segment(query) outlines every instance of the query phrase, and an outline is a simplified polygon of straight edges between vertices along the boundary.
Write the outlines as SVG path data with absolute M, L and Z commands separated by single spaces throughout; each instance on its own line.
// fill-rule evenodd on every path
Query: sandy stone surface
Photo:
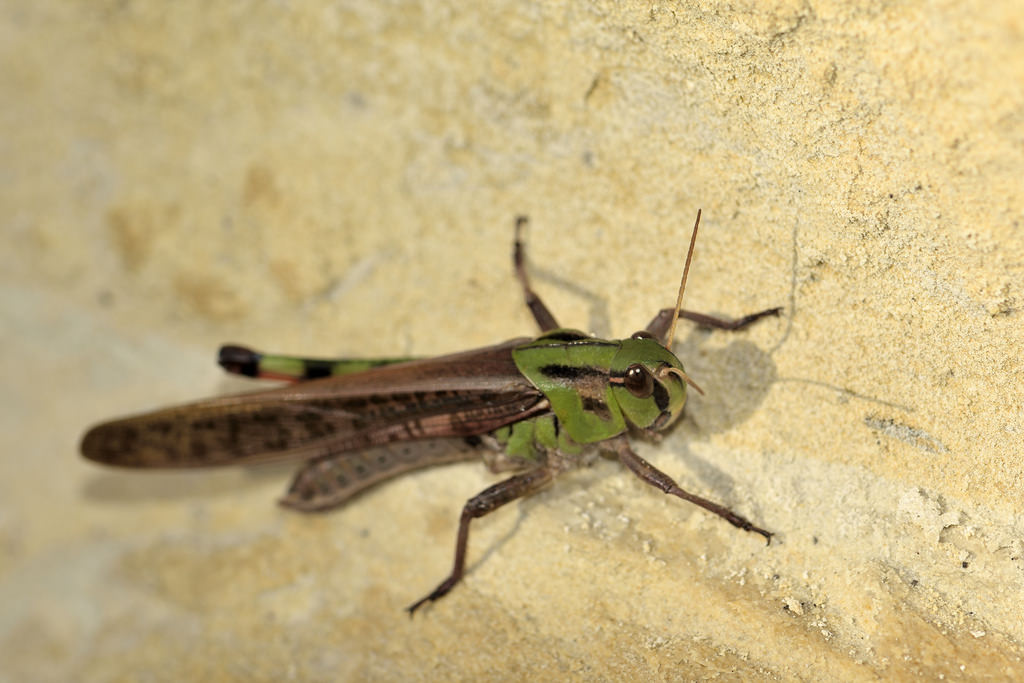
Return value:
M 998 679 L 1024 676 L 1024 353 L 1024 10 L 1013 0 L 960 3 L 475 3 L 5 2 L 0 17 L 0 226 L 0 448 L 0 680 L 690 680 Z M 530 260 L 537 287 L 564 324 L 625 337 L 673 298 L 695 209 L 705 215 L 687 296 L 688 307 L 728 316 L 781 304 L 785 315 L 735 335 L 684 327 L 675 349 L 707 395 L 691 397 L 684 422 L 659 444 L 638 444 L 638 451 L 694 492 L 719 500 L 778 534 L 772 545 L 645 486 L 611 460 L 561 477 L 553 486 L 474 525 L 468 578 L 446 598 L 410 620 L 402 610 L 447 573 L 461 503 L 497 479 L 477 462 L 443 467 L 391 481 L 331 515 L 305 516 L 275 507 L 292 467 L 182 472 L 122 472 L 83 462 L 76 445 L 86 426 L 114 416 L 245 388 L 221 375 L 212 357 L 222 341 L 309 355 L 439 355 L 535 332 L 511 273 L 513 217 L 528 213 Z

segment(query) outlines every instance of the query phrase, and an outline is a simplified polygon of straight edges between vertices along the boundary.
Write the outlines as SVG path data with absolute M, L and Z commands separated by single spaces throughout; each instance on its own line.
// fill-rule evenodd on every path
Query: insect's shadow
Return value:
M 746 339 L 735 339 L 722 347 L 710 348 L 705 343 L 710 335 L 730 334 L 726 332 L 695 328 L 683 339 L 677 342 L 675 350 L 685 367 L 688 375 L 703 388 L 704 395 L 691 391 L 684 410 L 684 417 L 697 427 L 700 434 L 713 434 L 726 431 L 748 419 L 763 401 L 773 383 L 778 380 L 777 367 L 770 353 Z

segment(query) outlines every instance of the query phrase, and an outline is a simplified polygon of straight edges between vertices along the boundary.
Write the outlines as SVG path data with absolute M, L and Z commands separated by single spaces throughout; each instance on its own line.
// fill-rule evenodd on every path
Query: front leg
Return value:
M 541 488 L 552 480 L 555 471 L 545 465 L 512 477 L 489 487 L 466 502 L 460 518 L 453 569 L 448 577 L 443 581 L 428 595 L 409 606 L 407 610 L 411 616 L 420 607 L 427 602 L 435 601 L 449 592 L 461 579 L 464 573 L 465 561 L 470 521 L 483 516 L 512 501 L 530 494 Z
M 615 439 L 613 444 L 619 460 L 643 481 L 660 489 L 667 494 L 674 495 L 697 505 L 721 517 L 738 528 L 760 534 L 765 537 L 770 545 L 772 533 L 754 525 L 752 522 L 723 506 L 683 490 L 667 475 L 651 465 L 631 450 L 628 440 L 624 435 Z
M 703 326 L 731 331 L 739 330 L 764 317 L 771 316 L 777 316 L 782 312 L 782 307 L 777 307 L 746 315 L 736 320 L 725 319 L 687 310 L 679 310 L 679 317 L 687 319 Z M 671 326 L 674 309 L 670 308 L 661 309 L 646 327 L 645 330 L 664 344 L 670 326 Z

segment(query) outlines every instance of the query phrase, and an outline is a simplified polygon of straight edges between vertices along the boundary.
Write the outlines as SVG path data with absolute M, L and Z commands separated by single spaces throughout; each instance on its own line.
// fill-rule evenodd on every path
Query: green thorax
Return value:
M 652 338 L 636 338 L 614 341 L 596 339 L 576 330 L 558 329 L 547 333 L 533 341 L 513 349 L 512 355 L 517 367 L 549 400 L 560 429 L 579 445 L 611 439 L 627 430 L 627 422 L 643 429 L 662 430 L 677 419 L 685 401 L 685 384 L 677 374 L 663 372 L 667 366 L 682 371 L 681 361 Z M 639 397 L 627 389 L 623 382 L 628 369 L 639 364 L 653 378 L 651 395 Z

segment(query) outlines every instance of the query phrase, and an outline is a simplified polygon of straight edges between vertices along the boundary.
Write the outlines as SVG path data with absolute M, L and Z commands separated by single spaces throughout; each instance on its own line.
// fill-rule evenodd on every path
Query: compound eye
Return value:
M 654 387 L 654 379 L 648 370 L 642 364 L 633 364 L 628 367 L 624 377 L 624 386 L 631 394 L 638 398 L 647 398 L 652 395 Z
M 643 330 L 634 333 L 630 338 L 634 340 L 643 339 L 654 339 L 653 335 L 649 332 L 645 330 Z

